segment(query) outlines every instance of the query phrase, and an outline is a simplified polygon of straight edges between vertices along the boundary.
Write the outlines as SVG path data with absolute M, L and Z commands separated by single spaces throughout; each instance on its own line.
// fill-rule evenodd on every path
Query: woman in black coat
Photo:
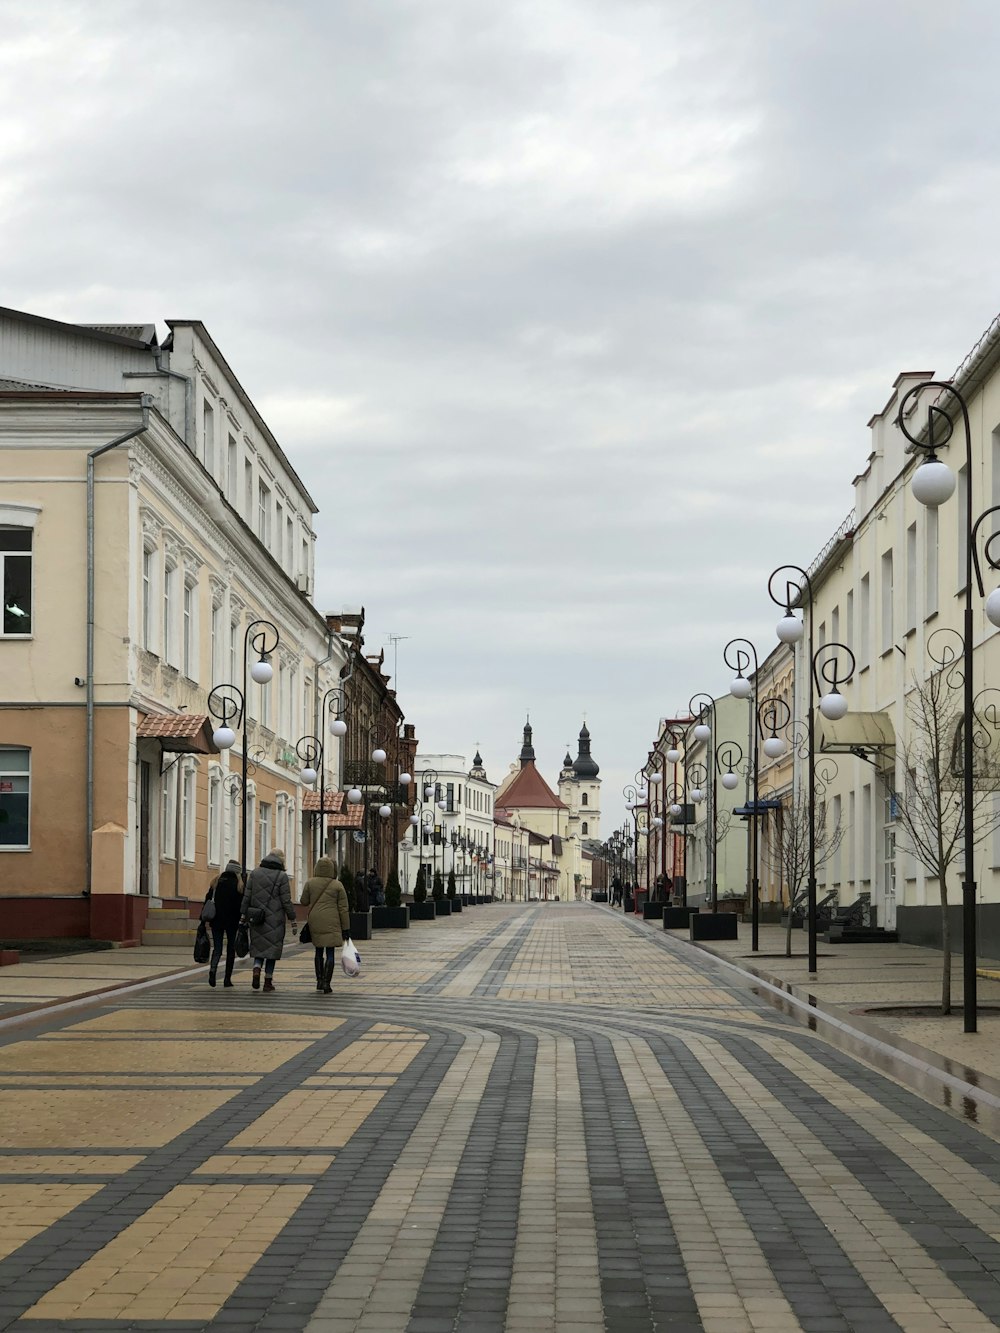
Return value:
M 224 976 L 224 987 L 232 987 L 232 976 L 235 959 L 235 938 L 241 915 L 244 881 L 241 868 L 238 862 L 230 860 L 223 871 L 211 882 L 206 900 L 214 903 L 215 913 L 209 924 L 212 933 L 213 943 L 208 981 L 213 988 L 216 984 L 217 972 L 224 940 L 226 944 L 226 960 Z

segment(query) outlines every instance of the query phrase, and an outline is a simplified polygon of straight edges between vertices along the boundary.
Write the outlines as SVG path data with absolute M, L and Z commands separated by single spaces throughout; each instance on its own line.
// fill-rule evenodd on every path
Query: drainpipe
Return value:
M 93 867 L 94 795 L 95 703 L 94 670 L 95 608 L 95 462 L 97 458 L 139 435 L 148 428 L 150 396 L 142 394 L 142 424 L 87 453 L 87 618 L 86 641 L 86 879 L 85 896 L 90 896 L 92 889 Z

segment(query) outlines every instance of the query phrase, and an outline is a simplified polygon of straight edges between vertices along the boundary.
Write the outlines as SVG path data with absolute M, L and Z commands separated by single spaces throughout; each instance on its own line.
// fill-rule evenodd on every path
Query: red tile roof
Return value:
M 147 714 L 137 723 L 137 739 L 155 739 L 161 742 L 163 749 L 183 752 L 218 753 L 211 736 L 213 732 L 208 716 L 183 713 L 168 714 Z
M 327 828 L 332 829 L 360 829 L 364 827 L 365 809 L 363 802 L 355 805 L 348 805 L 342 812 L 329 815 L 327 819 Z
M 502 808 L 508 812 L 520 808 L 551 808 L 566 809 L 565 805 L 553 792 L 537 769 L 534 762 L 528 760 L 514 776 L 511 782 L 502 792 Z
M 328 814 L 337 814 L 341 812 L 344 804 L 344 792 L 337 790 L 324 790 L 324 811 Z M 320 809 L 320 791 L 310 791 L 304 793 L 302 810 L 307 813 L 318 813 Z

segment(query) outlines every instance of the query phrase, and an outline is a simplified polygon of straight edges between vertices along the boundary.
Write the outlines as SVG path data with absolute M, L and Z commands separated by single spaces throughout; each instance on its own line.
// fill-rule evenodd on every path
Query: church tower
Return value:
M 574 761 L 567 753 L 560 777 L 559 786 L 560 797 L 570 810 L 570 828 L 582 840 L 600 840 L 600 788 L 599 767 L 591 753 L 591 737 L 585 721 L 578 736 L 578 754 Z

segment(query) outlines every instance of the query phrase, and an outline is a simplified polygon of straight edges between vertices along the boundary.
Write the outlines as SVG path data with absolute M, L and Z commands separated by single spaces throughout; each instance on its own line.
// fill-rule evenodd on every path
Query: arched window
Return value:
M 588 795 L 585 791 L 581 797 L 581 802 L 582 806 L 588 806 Z
M 589 829 L 588 822 L 582 822 L 582 834 L 587 836 Z

